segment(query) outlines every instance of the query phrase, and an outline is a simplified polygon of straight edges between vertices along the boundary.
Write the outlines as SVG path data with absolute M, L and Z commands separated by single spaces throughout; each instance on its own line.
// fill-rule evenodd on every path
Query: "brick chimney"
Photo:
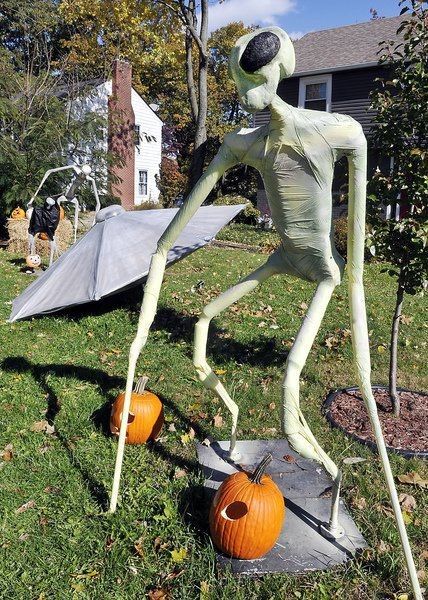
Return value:
M 112 87 L 112 93 L 109 98 L 108 109 L 109 137 L 108 147 L 114 158 L 114 163 L 119 159 L 120 163 L 111 165 L 110 170 L 113 180 L 111 184 L 111 192 L 120 199 L 122 205 L 126 210 L 134 209 L 135 169 L 135 139 L 134 135 L 135 117 L 131 102 L 132 84 L 132 67 L 128 62 L 116 59 L 113 64 Z

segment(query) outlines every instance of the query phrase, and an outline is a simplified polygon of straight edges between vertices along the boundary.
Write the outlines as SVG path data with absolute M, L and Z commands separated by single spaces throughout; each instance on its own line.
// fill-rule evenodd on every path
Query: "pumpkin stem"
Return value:
M 254 483 L 259 484 L 261 483 L 261 479 L 267 466 L 271 461 L 273 457 L 271 453 L 268 453 L 261 461 L 256 468 L 253 473 L 250 477 L 251 482 Z
M 135 386 L 133 392 L 139 394 L 143 394 L 144 390 L 149 378 L 146 376 L 145 376 L 138 378 L 138 379 Z

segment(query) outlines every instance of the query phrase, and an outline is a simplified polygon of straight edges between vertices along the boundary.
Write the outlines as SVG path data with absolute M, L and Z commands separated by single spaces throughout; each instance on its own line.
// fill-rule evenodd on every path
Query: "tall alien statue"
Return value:
M 295 63 L 294 48 L 287 34 L 277 27 L 268 27 L 243 36 L 236 43 L 230 56 L 230 72 L 237 87 L 242 106 L 249 113 L 269 108 L 272 117 L 267 125 L 253 129 L 240 129 L 227 135 L 219 151 L 161 238 L 152 259 L 136 335 L 130 351 L 124 411 L 120 435 L 110 510 L 114 511 L 116 507 L 131 392 L 138 358 L 145 343 L 155 315 L 168 252 L 177 237 L 225 171 L 239 163 L 248 164 L 259 171 L 263 179 L 274 224 L 281 239 L 281 245 L 264 264 L 206 306 L 196 326 L 194 344 L 194 364 L 202 382 L 224 402 L 232 414 L 232 430 L 229 459 L 238 460 L 239 455 L 235 448 L 238 408 L 207 362 L 205 353 L 210 320 L 274 274 L 293 275 L 316 284 L 315 294 L 287 359 L 282 388 L 282 421 L 284 433 L 291 446 L 304 457 L 321 462 L 334 481 L 330 522 L 321 529 L 322 534 L 335 539 L 344 534 L 337 520 L 341 473 L 337 466 L 318 444 L 301 411 L 299 401 L 299 378 L 335 287 L 340 284 L 345 262 L 334 247 L 333 237 L 331 188 L 335 161 L 345 154 L 349 165 L 348 269 L 350 308 L 354 358 L 359 385 L 371 419 L 416 599 L 422 598 L 371 389 L 369 345 L 362 275 L 363 271 L 366 189 L 366 141 L 360 125 L 349 116 L 295 108 L 282 101 L 276 93 L 278 82 L 293 74 Z

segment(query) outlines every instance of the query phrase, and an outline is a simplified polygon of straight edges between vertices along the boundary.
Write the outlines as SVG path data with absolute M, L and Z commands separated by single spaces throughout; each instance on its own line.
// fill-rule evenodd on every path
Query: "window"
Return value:
M 143 170 L 145 171 L 139 171 L 139 195 L 143 196 L 147 196 L 148 191 L 147 180 L 147 171 Z
M 140 129 L 140 125 L 134 125 L 134 142 L 137 147 L 141 146 L 140 145 L 141 140 Z
M 323 75 L 321 76 L 300 78 L 299 85 L 299 107 L 313 110 L 317 110 L 329 112 L 331 111 L 331 99 L 332 77 L 331 75 Z

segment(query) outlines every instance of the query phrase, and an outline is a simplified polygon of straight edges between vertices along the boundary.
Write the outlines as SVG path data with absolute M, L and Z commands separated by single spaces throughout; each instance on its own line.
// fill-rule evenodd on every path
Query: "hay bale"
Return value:
M 28 253 L 28 231 L 29 223 L 28 219 L 16 220 L 12 219 L 8 219 L 7 226 L 9 238 L 8 250 L 13 253 L 26 256 Z M 55 235 L 59 253 L 63 253 L 73 242 L 73 226 L 70 220 L 64 219 L 60 221 Z M 36 252 L 42 257 L 49 257 L 50 253 L 49 245 L 49 241 L 40 240 L 37 236 L 36 241 Z

